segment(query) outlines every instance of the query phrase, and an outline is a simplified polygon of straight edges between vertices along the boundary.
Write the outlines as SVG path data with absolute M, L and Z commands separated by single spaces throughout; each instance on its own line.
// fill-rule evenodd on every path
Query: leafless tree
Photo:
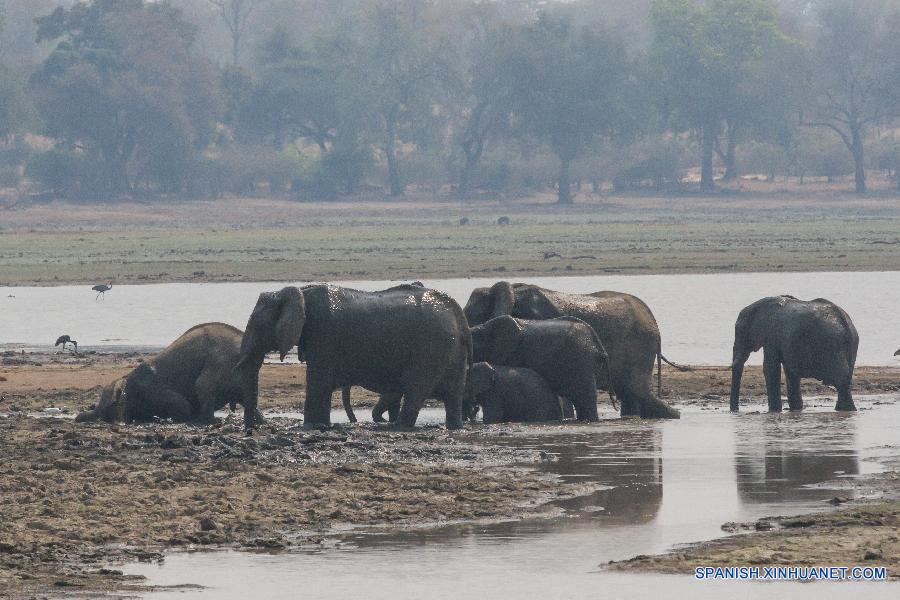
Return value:
M 217 10 L 228 29 L 232 42 L 232 64 L 236 67 L 239 63 L 242 46 L 252 14 L 257 7 L 266 0 L 208 0 Z

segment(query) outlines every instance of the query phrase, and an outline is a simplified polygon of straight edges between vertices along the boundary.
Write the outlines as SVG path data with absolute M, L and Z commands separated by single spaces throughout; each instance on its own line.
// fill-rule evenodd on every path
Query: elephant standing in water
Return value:
M 746 307 L 740 312 L 735 325 L 730 403 L 731 411 L 739 411 L 739 392 L 744 365 L 750 354 L 762 348 L 764 352 L 763 368 L 770 411 L 782 411 L 781 384 L 781 371 L 783 366 L 787 381 L 787 393 L 790 410 L 801 410 L 803 406 L 800 388 L 801 377 L 819 378 L 825 385 L 832 385 L 839 391 L 835 409 L 841 411 L 856 411 L 851 392 L 851 387 L 859 341 L 858 333 L 846 312 L 828 300 L 822 299 L 803 301 L 788 295 L 764 298 Z
M 599 421 L 597 407 L 597 387 L 609 387 L 609 358 L 597 335 L 589 325 L 577 318 L 565 317 L 541 321 L 530 321 L 501 316 L 471 329 L 474 360 L 502 366 L 530 368 L 545 379 L 555 394 L 566 398 L 574 405 L 577 418 L 586 421 Z
M 76 422 L 97 421 L 149 421 L 155 418 L 184 422 L 190 421 L 211 422 L 214 418 L 214 412 L 228 404 L 233 407 L 242 399 L 242 380 L 233 367 L 238 363 L 243 332 L 229 325 L 221 323 L 206 323 L 191 328 L 160 353 L 140 365 L 127 375 L 106 386 L 96 407 L 77 415 Z M 262 419 L 255 405 L 249 410 L 252 421 L 261 423 Z
M 304 408 L 306 426 L 329 426 L 332 391 L 345 386 L 359 385 L 380 394 L 403 396 L 398 422 L 403 427 L 414 427 L 423 400 L 434 397 L 444 402 L 448 430 L 462 427 L 462 404 L 468 367 L 472 362 L 471 336 L 462 310 L 456 302 L 443 293 L 419 286 L 405 285 L 378 292 L 366 292 L 322 284 L 302 288 L 286 287 L 279 291 L 261 294 L 248 322 L 241 345 L 241 359 L 237 368 L 243 376 L 245 415 L 248 427 L 252 427 L 258 392 L 258 373 L 265 354 L 276 349 L 283 358 L 295 344 L 307 363 L 307 390 Z
M 606 291 L 586 295 L 562 293 L 523 283 L 511 284 L 502 280 L 490 288 L 478 288 L 473 291 L 465 308 L 465 313 L 471 327 L 503 314 L 524 319 L 541 320 L 566 316 L 580 318 L 593 328 L 609 355 L 611 389 L 621 402 L 621 416 L 636 415 L 647 418 L 679 418 L 679 412 L 653 395 L 651 382 L 654 360 L 660 367 L 662 359 L 669 362 L 661 353 L 659 328 L 651 311 L 640 299 L 628 294 Z M 657 382 L 661 388 L 661 375 Z

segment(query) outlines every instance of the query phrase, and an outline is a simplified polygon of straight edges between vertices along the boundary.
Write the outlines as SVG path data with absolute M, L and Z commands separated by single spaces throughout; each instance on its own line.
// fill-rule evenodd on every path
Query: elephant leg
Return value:
M 781 387 L 781 363 L 779 358 L 776 353 L 772 350 L 765 348 L 763 369 L 767 392 L 769 412 L 778 412 L 782 411 Z
M 560 397 L 559 402 L 563 418 L 574 418 L 575 415 L 573 403 L 568 400 L 569 399 L 564 397 Z
M 176 422 L 187 422 L 193 420 L 191 405 L 187 399 L 181 394 L 169 388 L 162 388 L 155 394 L 151 403 L 153 412 L 160 418 L 169 418 Z M 201 416 L 201 421 L 205 422 L 209 422 Z
M 347 416 L 350 423 L 356 423 L 357 421 L 351 402 L 350 397 L 351 386 L 343 386 L 342 389 L 342 403 Z
M 838 411 L 855 411 L 857 410 L 855 406 L 849 384 L 838 387 L 838 399 L 835 408 Z
M 384 396 L 384 399 L 387 406 L 388 418 L 390 422 L 394 423 L 398 421 L 401 409 L 402 395 L 398 394 L 389 394 Z
M 798 373 L 785 371 L 787 390 L 789 409 L 792 411 L 798 411 L 803 409 L 803 402 L 801 392 L 801 379 Z
M 304 424 L 306 428 L 331 427 L 331 399 L 333 392 L 333 384 L 329 373 L 308 368 L 307 373 L 307 384 L 306 397 L 304 403 Z
M 424 403 L 424 396 L 420 394 L 410 394 L 408 393 L 403 396 L 402 404 L 396 424 L 402 428 L 409 429 L 414 428 L 417 420 L 418 415 Z
M 574 406 L 577 419 L 581 421 L 585 421 L 594 422 L 599 421 L 599 417 L 597 407 L 597 398 L 596 385 L 593 379 L 589 382 L 585 382 L 585 384 L 590 383 L 590 386 L 585 385 L 576 390 L 570 397 Z

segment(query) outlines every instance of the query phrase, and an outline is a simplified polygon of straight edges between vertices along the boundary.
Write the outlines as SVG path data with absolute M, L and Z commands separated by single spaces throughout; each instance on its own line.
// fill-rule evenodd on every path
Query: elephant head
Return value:
M 112 382 L 104 387 L 101 392 L 100 400 L 94 408 L 80 413 L 75 418 L 75 422 L 82 422 L 101 421 L 112 422 L 124 420 L 126 389 L 127 379 L 123 377 Z
M 748 359 L 750 354 L 760 349 L 764 344 L 772 311 L 782 308 L 787 301 L 795 299 L 791 296 L 784 295 L 764 298 L 746 307 L 740 312 L 735 325 L 735 333 L 733 349 L 732 372 L 732 381 L 730 399 L 730 409 L 736 411 L 739 407 L 739 393 L 744 365 Z
M 476 288 L 472 293 L 464 309 L 464 313 L 470 326 L 479 325 L 495 317 L 506 315 L 511 315 L 515 307 L 515 295 L 512 285 L 505 281 L 499 281 L 489 288 Z
M 490 395 L 496 383 L 497 374 L 495 369 L 488 362 L 478 362 L 470 366 L 468 384 L 474 404 L 470 419 L 474 420 L 475 412 L 479 405 L 484 409 L 483 417 L 486 422 L 495 422 L 501 420 L 503 408 Z
M 489 362 L 495 364 L 507 364 L 511 354 L 516 350 L 523 329 L 514 318 L 507 316 L 503 316 L 492 319 L 484 324 L 472 328 L 473 362 Z
M 241 375 L 245 425 L 249 430 L 256 423 L 259 371 L 267 352 L 276 350 L 282 361 L 292 347 L 299 344 L 306 319 L 304 296 L 297 287 L 286 287 L 277 292 L 267 292 L 260 295 L 247 324 L 241 343 L 240 358 L 235 368 Z

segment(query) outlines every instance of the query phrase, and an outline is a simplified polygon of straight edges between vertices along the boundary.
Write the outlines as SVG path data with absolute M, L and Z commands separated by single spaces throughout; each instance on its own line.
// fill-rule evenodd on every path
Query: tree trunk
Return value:
M 240 33 L 236 33 L 232 35 L 232 64 L 235 68 L 239 65 L 240 49 Z
M 713 166 L 713 157 L 716 137 L 715 132 L 715 128 L 709 124 L 703 127 L 702 135 L 701 158 L 701 176 L 700 187 L 702 191 L 711 191 L 715 190 Z
M 722 151 L 717 137 L 715 145 L 715 152 L 719 157 L 725 167 L 725 173 L 722 180 L 731 181 L 737 179 L 738 173 L 736 162 L 736 155 L 737 133 L 734 126 L 730 123 L 726 123 L 725 141 L 726 147 L 724 151 Z
M 855 191 L 859 194 L 863 194 L 867 192 L 866 183 L 865 162 L 864 149 L 861 132 L 858 128 L 851 128 L 851 151 L 854 159 L 855 175 Z
M 388 180 L 391 197 L 399 197 L 403 195 L 405 190 L 402 182 L 395 150 L 396 121 L 392 113 L 386 119 L 385 153 L 388 166 Z
M 469 196 L 471 181 L 471 177 L 475 167 L 480 160 L 484 146 L 483 141 L 467 143 L 463 145 L 463 151 L 465 155 L 465 160 L 461 174 L 458 189 L 458 195 L 462 198 L 466 198 Z
M 560 157 L 560 167 L 558 177 L 558 204 L 573 204 L 573 199 L 571 195 L 570 185 L 570 158 L 566 157 Z

